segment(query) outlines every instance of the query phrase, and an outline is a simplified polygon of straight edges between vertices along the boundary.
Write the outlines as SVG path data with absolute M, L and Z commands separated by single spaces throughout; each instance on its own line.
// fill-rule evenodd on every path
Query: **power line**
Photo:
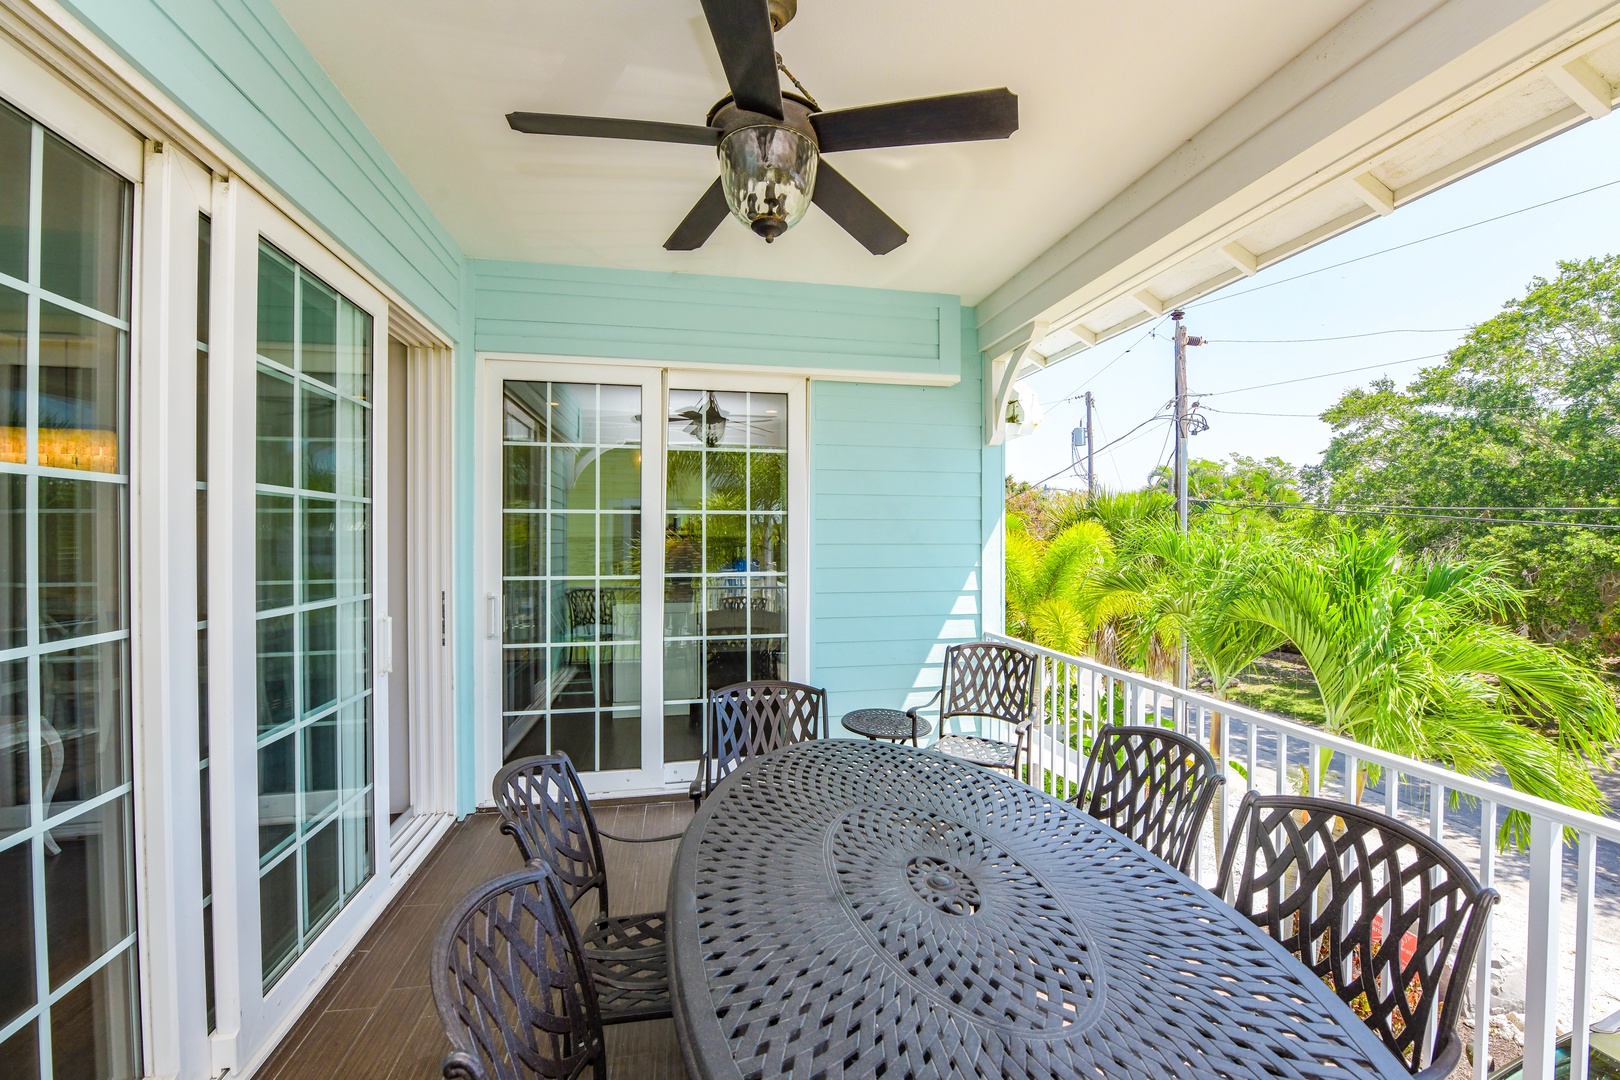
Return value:
M 1611 187 L 1620 184 L 1619 178 L 1541 202 L 1406 242 L 1312 270 L 1267 282 L 1239 292 L 1220 294 L 1189 304 L 1188 309 L 1206 306 L 1312 276 L 1475 228 Z
M 1620 506 L 1506 506 L 1490 505 L 1468 506 L 1412 504 L 1360 504 L 1353 509 L 1407 511 L 1504 511 L 1519 513 L 1583 513 L 1587 512 L 1606 513 L 1620 512 Z
M 1094 453 L 1099 454 L 1131 437 L 1132 435 L 1156 421 L 1172 418 L 1163 415 L 1163 406 L 1159 413 L 1149 418 L 1131 429 L 1123 435 L 1102 446 L 1097 447 Z M 1075 466 L 1073 462 L 1047 477 L 1035 482 L 1034 486 L 1038 486 L 1047 482 L 1072 470 Z
M 1474 517 L 1465 516 L 1323 507 L 1301 503 L 1194 498 L 1190 501 L 1206 505 L 1216 505 L 1243 508 L 1275 508 L 1297 510 L 1341 516 L 1374 516 L 1462 522 L 1490 526 L 1517 525 L 1544 526 L 1609 531 L 1620 531 L 1620 524 Z
M 1147 331 L 1122 352 L 1115 357 L 1071 391 L 1069 395 L 1057 401 L 1054 405 L 1063 404 L 1073 400 L 1077 400 L 1082 390 L 1089 385 L 1120 360 L 1149 338 L 1156 335 L 1156 329 L 1170 316 L 1166 315 L 1151 325 Z
M 1543 407 L 1530 406 L 1514 408 L 1510 407 L 1497 408 L 1460 405 L 1446 405 L 1418 402 L 1419 407 L 1430 406 L 1459 410 L 1451 413 L 1440 413 L 1426 412 L 1419 415 L 1432 419 L 1473 419 L 1480 416 L 1509 415 L 1521 416 L 1554 413 L 1559 411 L 1551 406 Z M 1326 406 L 1318 412 L 1270 412 L 1230 410 L 1212 406 L 1202 406 L 1205 411 L 1226 415 L 1292 418 L 1317 418 L 1334 406 Z
M 1470 331 L 1472 327 L 1408 329 L 1392 329 L 1321 337 L 1285 339 L 1281 338 L 1259 339 L 1213 338 L 1207 336 L 1203 338 L 1204 344 L 1288 344 L 1315 343 L 1357 339 L 1381 336 L 1409 334 L 1459 333 Z
M 1199 393 L 1191 395 L 1198 398 L 1231 394 L 1320 379 L 1345 374 L 1384 368 L 1444 357 L 1447 353 L 1434 353 L 1415 357 L 1317 374 L 1251 386 Z

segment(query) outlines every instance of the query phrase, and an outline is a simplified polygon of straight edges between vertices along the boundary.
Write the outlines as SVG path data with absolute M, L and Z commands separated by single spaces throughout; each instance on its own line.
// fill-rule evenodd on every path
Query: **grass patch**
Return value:
M 1325 722 L 1325 713 L 1314 678 L 1306 665 L 1295 658 L 1270 654 L 1260 658 L 1227 689 L 1225 696 L 1236 703 L 1284 717 L 1320 725 Z

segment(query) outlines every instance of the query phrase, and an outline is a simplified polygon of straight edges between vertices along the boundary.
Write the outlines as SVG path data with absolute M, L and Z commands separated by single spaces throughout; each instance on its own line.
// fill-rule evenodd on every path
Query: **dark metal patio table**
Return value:
M 685 833 L 670 882 L 669 943 L 674 1014 L 689 1073 L 695 1078 L 820 1077 L 1188 1077 L 1409 1078 L 1401 1063 L 1329 989 L 1271 939 L 1203 888 L 1104 825 L 1022 783 L 934 752 L 863 739 L 801 743 L 748 761 L 716 790 Z

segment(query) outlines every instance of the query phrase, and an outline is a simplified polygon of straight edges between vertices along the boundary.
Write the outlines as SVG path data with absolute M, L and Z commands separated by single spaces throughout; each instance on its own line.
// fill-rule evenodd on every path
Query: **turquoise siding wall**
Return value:
M 812 379 L 810 395 L 811 680 L 831 690 L 834 717 L 861 705 L 895 706 L 924 699 L 937 684 L 944 643 L 978 636 L 986 489 L 978 353 L 972 315 L 952 296 L 635 272 L 474 261 L 470 263 L 477 351 L 648 359 L 676 363 L 731 363 L 825 371 L 872 371 L 907 379 L 960 375 L 953 386 L 916 386 Z M 999 497 L 1000 471 L 991 479 Z
M 991 455 L 983 448 L 981 379 L 971 310 L 965 310 L 958 331 L 965 356 L 960 383 L 949 387 L 917 387 L 816 381 L 811 387 L 812 679 L 828 688 L 834 720 L 857 707 L 902 707 L 922 702 L 938 688 L 945 645 L 980 635 L 986 515 L 999 519 L 999 505 L 986 509 L 986 463 L 995 466 L 994 491 L 1000 497 L 999 448 Z
M 476 294 L 474 346 L 478 351 L 550 354 L 656 360 L 678 365 L 728 363 L 792 368 L 810 372 L 872 372 L 897 379 L 953 380 L 961 370 L 960 303 L 956 296 L 667 273 L 610 270 L 473 260 L 470 264 Z
M 456 342 L 458 608 L 455 617 L 460 804 L 471 810 L 484 781 L 473 772 L 473 355 L 475 350 L 652 360 L 672 364 L 731 364 L 801 371 L 811 380 L 812 679 L 832 689 L 835 714 L 862 704 L 897 704 L 926 697 L 937 676 L 943 641 L 968 640 L 981 632 L 980 590 L 1000 580 L 983 576 L 981 560 L 1000 513 L 1001 453 L 982 448 L 979 361 L 973 321 L 954 296 L 684 275 L 468 260 L 268 0 L 63 0 L 67 7 L 263 178 Z M 869 377 L 878 383 L 832 382 L 825 376 Z
M 465 261 L 457 245 L 269 0 L 64 0 L 64 5 L 208 129 L 219 140 L 445 332 L 454 337 L 460 334 L 460 278 Z

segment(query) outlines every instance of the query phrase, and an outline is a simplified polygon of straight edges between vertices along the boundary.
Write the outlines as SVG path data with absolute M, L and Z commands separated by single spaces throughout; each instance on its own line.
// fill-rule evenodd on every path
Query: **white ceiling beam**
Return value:
M 1165 308 L 1164 303 L 1148 289 L 1144 288 L 1131 293 L 1131 298 L 1151 315 L 1156 316 L 1163 315 Z
M 1566 62 L 1586 53 L 1620 16 L 1617 0 L 1367 0 L 1346 20 L 1160 161 L 975 306 L 981 342 L 995 342 L 1034 317 L 1058 323 L 1084 318 L 1199 251 L 1208 252 L 1277 208 L 1320 188 L 1324 177 L 1338 177 L 1375 159 L 1502 85 L 1561 55 Z M 1282 257 L 1279 250 L 1270 250 L 1268 264 Z
M 1257 255 L 1236 241 L 1231 241 L 1221 246 L 1218 251 L 1230 264 L 1245 276 L 1254 276 L 1259 270 Z
M 1394 211 L 1394 192 L 1369 172 L 1363 172 L 1346 178 L 1345 183 L 1350 190 L 1381 216 L 1386 216 Z
M 1603 77 L 1585 61 L 1578 58 L 1561 63 L 1555 62 L 1548 65 L 1543 69 L 1548 77 L 1560 90 L 1593 119 L 1599 119 L 1608 115 L 1613 109 L 1614 89 Z

